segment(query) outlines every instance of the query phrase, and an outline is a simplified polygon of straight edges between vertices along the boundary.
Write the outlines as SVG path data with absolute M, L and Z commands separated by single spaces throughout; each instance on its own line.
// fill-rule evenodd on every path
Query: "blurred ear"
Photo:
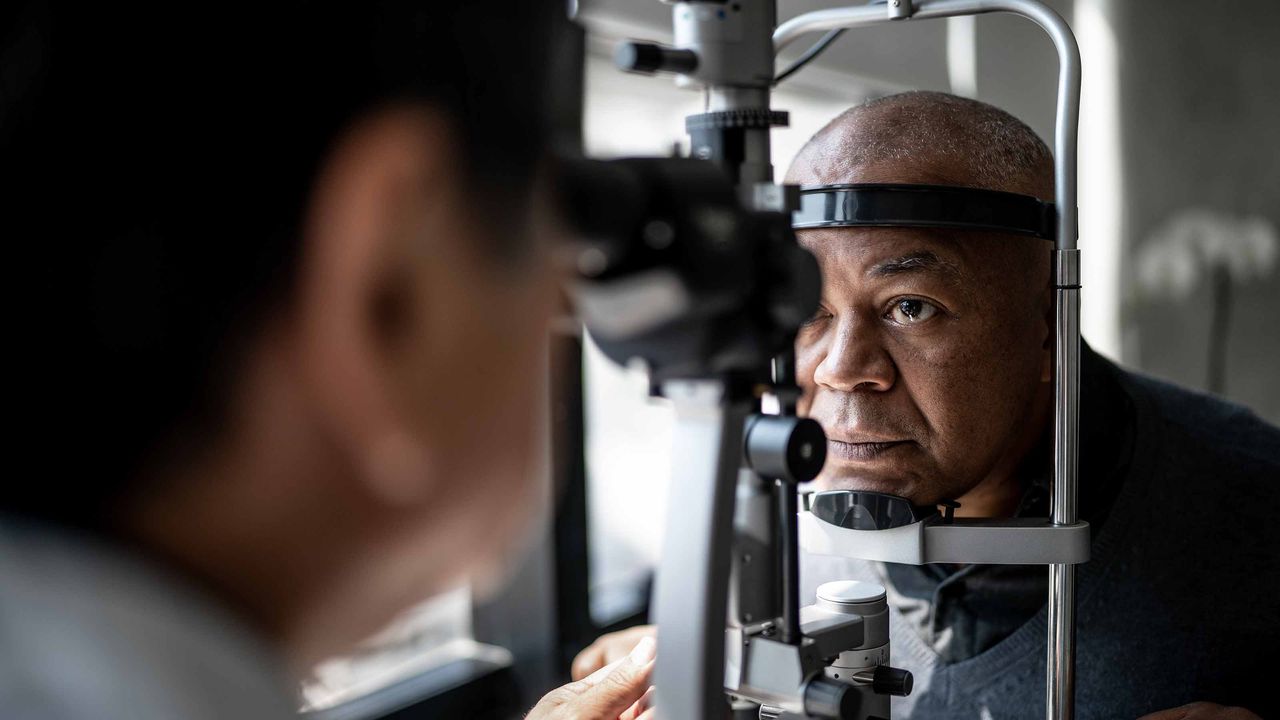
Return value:
M 413 311 L 423 278 L 414 276 L 427 249 L 456 235 L 459 210 L 453 194 L 454 157 L 449 124 L 431 109 L 389 109 L 362 119 L 342 137 L 318 175 L 304 231 L 302 267 L 295 302 L 299 370 L 322 429 L 343 457 L 348 458 L 362 489 L 379 502 L 401 505 L 419 502 L 425 495 L 431 460 L 429 444 L 401 401 L 394 354 L 407 322 L 416 324 L 412 332 L 431 335 L 430 315 Z M 429 356 L 417 370 L 432 376 Z

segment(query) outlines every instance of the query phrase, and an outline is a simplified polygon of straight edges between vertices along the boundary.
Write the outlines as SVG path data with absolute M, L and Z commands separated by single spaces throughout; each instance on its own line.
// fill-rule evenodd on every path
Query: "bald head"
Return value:
M 1053 200 L 1053 157 L 1045 144 L 1027 125 L 1005 111 L 985 103 L 940 92 L 915 91 L 875 99 L 844 112 L 816 134 L 798 154 L 786 176 L 789 184 L 825 184 L 863 182 L 906 182 L 944 184 L 1015 192 Z

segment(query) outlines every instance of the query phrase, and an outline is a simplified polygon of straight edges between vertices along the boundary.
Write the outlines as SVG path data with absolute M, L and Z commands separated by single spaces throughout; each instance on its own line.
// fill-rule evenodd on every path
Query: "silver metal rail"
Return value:
M 729 581 L 735 492 L 743 451 L 743 425 L 752 406 L 748 399 L 730 399 L 724 384 L 716 381 L 685 381 L 664 384 L 663 393 L 675 404 L 676 424 L 673 435 L 672 472 L 661 558 L 654 587 L 654 619 L 661 632 L 659 658 L 653 673 L 660 717 L 672 720 L 720 717 L 724 709 L 725 625 Z

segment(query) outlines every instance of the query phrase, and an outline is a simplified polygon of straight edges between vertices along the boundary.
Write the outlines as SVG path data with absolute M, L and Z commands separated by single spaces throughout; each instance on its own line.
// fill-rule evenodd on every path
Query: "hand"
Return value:
M 652 625 L 643 625 L 600 636 L 596 641 L 579 653 L 572 663 L 571 676 L 574 680 L 579 680 L 587 676 L 627 655 L 636 644 L 644 638 L 656 638 L 656 628 Z
M 652 637 L 646 637 L 633 647 L 630 653 L 598 669 L 586 677 L 554 690 L 543 697 L 527 716 L 525 720 L 649 720 L 653 718 L 651 677 L 656 651 L 656 642 Z
M 1138 720 L 1262 720 L 1257 715 L 1243 708 L 1237 707 L 1228 707 L 1206 702 L 1197 702 L 1191 704 L 1146 715 Z

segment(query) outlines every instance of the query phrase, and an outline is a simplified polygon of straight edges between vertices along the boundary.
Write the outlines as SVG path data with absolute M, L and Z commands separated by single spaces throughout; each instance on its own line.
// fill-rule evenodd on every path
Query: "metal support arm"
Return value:
M 662 392 L 673 401 L 676 413 L 669 506 L 660 562 L 654 588 L 654 618 L 660 630 L 660 649 L 654 675 L 656 703 L 666 717 L 719 718 L 725 713 L 725 637 L 735 492 L 742 455 L 743 425 L 752 407 L 749 397 L 737 400 L 728 396 L 725 382 L 709 381 L 667 382 Z

